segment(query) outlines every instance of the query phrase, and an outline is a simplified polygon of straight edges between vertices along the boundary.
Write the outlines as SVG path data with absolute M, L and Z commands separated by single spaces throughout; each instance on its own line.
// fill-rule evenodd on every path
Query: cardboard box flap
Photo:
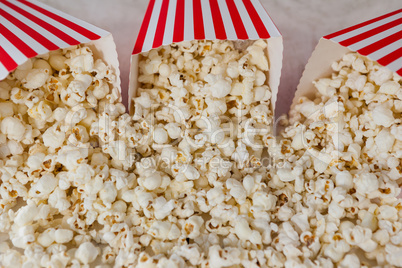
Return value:
M 258 0 L 227 0 L 223 1 L 217 0 L 151 0 L 146 11 L 133 52 L 135 54 L 148 51 L 155 48 L 177 42 L 195 40 L 246 40 L 267 39 L 271 37 L 280 37 L 280 33 L 264 8 Z
M 82 43 L 86 43 L 97 40 L 103 37 L 110 35 L 110 33 L 97 27 L 36 1 L 16 0 L 0 0 L 0 80 L 6 78 L 8 74 L 27 61 L 28 59 L 44 53 Z
M 373 19 L 345 29 L 323 37 L 323 38 L 331 40 L 360 54 L 366 56 L 370 59 L 377 62 L 381 65 L 401 75 L 402 75 L 402 9 L 400 9 L 395 11 Z

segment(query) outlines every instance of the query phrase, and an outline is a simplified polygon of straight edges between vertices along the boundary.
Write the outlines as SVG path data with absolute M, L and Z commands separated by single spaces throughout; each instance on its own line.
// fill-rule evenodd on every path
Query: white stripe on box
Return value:
M 69 36 L 73 38 L 81 43 L 86 43 L 90 41 L 92 41 L 91 40 L 77 32 L 61 23 L 25 5 L 19 2 L 15 2 L 14 4 L 19 7 L 30 13 L 36 17 L 48 23 L 56 28 L 60 30 Z
M 347 48 L 349 48 L 354 51 L 356 51 L 367 46 L 372 44 L 389 36 L 399 31 L 402 31 L 402 24 L 401 24 L 387 30 L 379 33 L 375 35 L 365 39 L 352 45 Z
M 183 37 L 184 41 L 189 41 L 194 39 L 194 26 L 193 7 L 193 1 L 191 0 L 185 0 L 184 19 L 184 35 Z
M 250 17 L 244 4 L 242 0 L 235 0 L 235 2 L 237 9 L 238 10 L 244 26 L 246 30 L 249 39 L 259 39 L 259 36 Z
M 402 18 L 402 13 L 399 13 L 394 15 L 375 22 L 362 27 L 354 30 L 335 37 L 330 40 L 332 40 L 336 42 L 341 42 L 350 38 L 358 35 L 378 27 L 384 25 L 388 23 L 396 20 Z
M 401 40 L 398 40 L 394 42 L 366 56 L 372 60 L 376 61 L 389 54 L 390 54 L 398 49 L 402 48 L 401 47 Z
M 402 57 L 400 58 L 399 58 L 387 65 L 386 67 L 395 72 L 402 68 Z
M 92 32 L 102 37 L 106 36 L 106 35 L 110 34 L 109 32 L 104 30 L 84 21 L 62 12 L 56 9 L 34 0 L 30 0 L 32 3 L 62 17 Z M 13 3 L 15 2 L 14 0 Z
M 210 4 L 209 1 L 201 1 L 201 5 L 203 18 L 204 29 L 205 35 L 205 39 L 210 40 L 215 40 L 216 38 L 215 29 L 212 17 Z
M 8 71 L 0 61 L 0 81 L 6 78 L 9 73 Z
M 15 35 L 23 42 L 32 49 L 38 54 L 43 54 L 49 51 L 48 50 L 47 48 L 46 48 L 34 39 L 27 34 L 5 18 L 1 16 L 0 17 L 0 21 L 1 19 L 3 25 Z
M 221 15 L 225 29 L 226 35 L 228 40 L 234 40 L 238 39 L 228 8 L 226 4 L 226 1 L 218 1 L 218 3 L 220 10 Z
M 25 62 L 28 58 L 18 49 L 1 34 L 0 35 L 0 43 L 7 54 L 19 65 L 20 65 Z
M 268 32 L 271 37 L 277 37 L 281 36 L 280 32 L 279 31 L 270 17 L 263 6 L 262 5 L 259 0 L 251 0 L 252 3 L 255 9 L 263 23 Z
M 161 0 L 157 1 L 155 1 L 154 7 L 152 13 L 148 27 L 144 41 L 143 47 L 142 47 L 141 51 L 147 51 L 151 49 L 152 49 L 153 44 L 157 26 L 161 8 L 162 4 Z
M 11 15 L 30 27 L 50 41 L 56 45 L 56 46 L 65 48 L 71 46 L 56 36 L 34 22 L 28 19 L 24 16 L 10 8 L 0 3 L 0 9 L 4 10 Z
M 171 44 L 173 40 L 174 29 L 175 17 L 177 2 L 177 0 L 171 0 L 169 3 L 166 21 L 165 28 L 165 30 L 163 38 L 163 45 Z

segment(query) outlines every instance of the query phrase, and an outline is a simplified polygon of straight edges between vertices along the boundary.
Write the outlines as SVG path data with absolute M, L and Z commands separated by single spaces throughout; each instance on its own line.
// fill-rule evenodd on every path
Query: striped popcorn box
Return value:
M 402 9 L 400 9 L 384 15 L 356 25 L 325 36 L 320 40 L 306 66 L 299 84 L 297 88 L 292 107 L 301 96 L 305 96 L 309 98 L 314 96 L 315 89 L 311 83 L 321 77 L 327 77 L 332 73 L 331 64 L 336 61 L 339 61 L 346 53 L 355 52 L 367 57 L 394 72 L 402 76 Z
M 163 45 L 167 45 L 184 41 L 199 40 L 253 40 L 264 39 L 268 41 L 267 53 L 269 60 L 270 69 L 267 83 L 270 87 L 272 91 L 271 105 L 274 111 L 282 66 L 283 50 L 282 36 L 259 0 L 150 0 L 149 4 L 144 17 L 132 55 L 131 72 L 130 76 L 129 97 L 130 101 L 136 95 L 138 72 L 138 57 L 140 53 L 149 51 Z
M 15 0 L 0 0 L 0 81 L 8 76 L 7 75 L 29 59 L 48 52 L 84 43 L 90 47 L 96 57 L 103 58 L 111 67 L 116 75 L 116 80 L 113 85 L 120 89 L 119 67 L 116 48 L 112 35 L 108 32 L 83 21 L 66 14 L 37 1 Z

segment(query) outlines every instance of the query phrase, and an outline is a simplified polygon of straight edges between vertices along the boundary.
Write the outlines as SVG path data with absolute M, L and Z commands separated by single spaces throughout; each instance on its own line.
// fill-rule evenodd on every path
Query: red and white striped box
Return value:
M 402 9 L 400 9 L 384 15 L 356 25 L 325 36 L 321 39 L 312 54 L 306 66 L 297 88 L 292 107 L 302 95 L 310 98 L 314 97 L 315 89 L 311 82 L 323 77 L 327 77 L 332 73 L 331 64 L 342 59 L 345 54 L 351 52 L 356 52 L 374 61 L 396 73 L 402 76 Z
M 268 43 L 267 51 L 270 67 L 268 83 L 272 92 L 271 104 L 274 111 L 281 72 L 283 53 L 283 43 L 281 34 L 259 0 L 150 0 L 149 4 L 144 17 L 131 58 L 131 67 L 129 91 L 129 106 L 131 106 L 131 100 L 136 95 L 138 72 L 138 59 L 139 53 L 144 52 L 166 45 L 183 41 L 200 40 L 251 40 L 266 39 Z
M 120 75 L 116 47 L 111 34 L 104 30 L 78 19 L 57 10 L 37 1 L 15 0 L 0 0 L 0 80 L 6 78 L 8 74 L 24 63 L 30 58 L 55 50 L 66 48 L 70 46 L 85 43 L 91 48 L 95 56 L 104 60 L 109 64 L 115 73 L 117 79 L 113 85 L 120 89 Z

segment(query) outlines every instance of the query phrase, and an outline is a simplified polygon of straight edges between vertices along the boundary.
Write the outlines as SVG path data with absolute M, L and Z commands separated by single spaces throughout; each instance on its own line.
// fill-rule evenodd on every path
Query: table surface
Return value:
M 401 8 L 402 4 L 400 0 L 325 0 L 260 0 L 283 35 L 284 41 L 284 58 L 281 81 L 276 111 L 277 115 L 287 113 L 300 77 L 311 54 L 320 37 L 327 34 L 389 12 Z M 130 62 L 130 56 L 147 6 L 148 0 L 70 0 L 66 1 L 54 0 L 40 0 L 40 1 L 111 32 L 114 37 L 119 55 L 123 96 L 126 91 L 127 93 Z

